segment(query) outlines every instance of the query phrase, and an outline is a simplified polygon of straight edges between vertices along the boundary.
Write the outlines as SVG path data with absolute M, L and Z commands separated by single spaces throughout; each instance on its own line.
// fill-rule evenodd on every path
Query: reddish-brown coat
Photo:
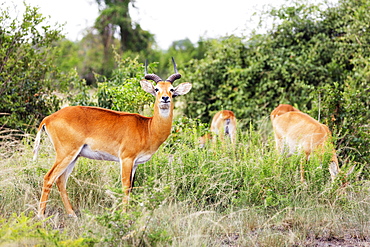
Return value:
M 233 144 L 235 144 L 236 140 L 237 124 L 237 120 L 235 116 L 234 112 L 233 112 L 229 110 L 221 110 L 215 114 L 212 120 L 210 128 L 211 133 L 209 133 L 199 138 L 199 142 L 201 146 L 204 146 L 207 141 L 211 139 L 215 141 L 217 137 L 218 138 L 222 141 L 224 140 L 225 136 L 228 136 Z M 225 133 L 225 128 L 226 124 L 228 129 L 228 133 Z M 229 120 L 228 123 L 225 121 Z M 212 137 L 215 136 L 215 138 Z
M 306 155 L 306 159 L 309 159 L 311 153 L 315 152 L 321 154 L 323 153 L 325 144 L 331 140 L 331 133 L 329 129 L 326 125 L 322 124 L 308 115 L 289 105 L 280 105 L 272 111 L 270 116 L 274 131 L 276 146 L 277 150 L 281 153 L 287 151 L 289 156 L 300 150 L 304 151 Z M 329 169 L 333 180 L 339 171 L 338 160 L 334 149 L 332 152 L 333 153 Z M 301 168 L 301 179 L 304 180 L 303 169 L 303 165 Z

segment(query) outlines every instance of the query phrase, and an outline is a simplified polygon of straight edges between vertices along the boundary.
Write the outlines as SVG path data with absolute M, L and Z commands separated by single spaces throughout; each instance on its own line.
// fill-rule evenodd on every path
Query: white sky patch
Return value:
M 246 35 L 250 34 L 253 29 L 257 27 L 258 18 L 252 14 L 260 12 L 269 5 L 277 7 L 290 2 L 285 0 L 260 0 L 256 1 L 240 0 L 217 1 L 213 0 L 136 0 L 135 3 L 136 8 L 131 9 L 130 13 L 133 20 L 139 23 L 143 29 L 148 31 L 155 35 L 155 39 L 161 49 L 168 49 L 172 42 L 188 38 L 194 43 L 198 41 L 202 38 L 218 38 L 224 36 L 233 34 L 237 36 Z M 58 23 L 65 24 L 63 31 L 67 38 L 73 41 L 80 40 L 84 35 L 84 31 L 88 28 L 93 26 L 95 21 L 99 14 L 98 6 L 95 0 L 25 0 L 29 5 L 40 7 L 40 12 L 46 17 L 50 16 L 50 24 Z M 18 6 L 20 13 L 24 11 L 23 0 L 12 0 L 13 4 Z M 323 2 L 323 0 L 312 0 L 309 2 Z M 331 2 L 337 2 L 337 0 L 331 0 Z

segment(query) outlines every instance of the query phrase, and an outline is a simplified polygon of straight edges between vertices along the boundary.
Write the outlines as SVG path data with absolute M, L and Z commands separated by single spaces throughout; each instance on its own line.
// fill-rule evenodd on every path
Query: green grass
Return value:
M 303 157 L 299 155 L 287 158 L 277 155 L 270 131 L 246 131 L 239 136 L 237 144 L 233 149 L 221 144 L 210 144 L 204 149 L 198 148 L 196 129 L 185 126 L 165 142 L 150 161 L 139 166 L 128 212 L 122 213 L 122 194 L 118 163 L 91 160 L 80 158 L 68 182 L 67 190 L 72 203 L 79 217 L 75 219 L 67 217 L 56 186 L 52 189 L 46 211 L 47 220 L 39 220 L 36 216 L 43 177 L 53 163 L 55 153 L 45 135 L 38 160 L 32 162 L 32 147 L 20 142 L 17 148 L 7 148 L 7 154 L 0 162 L 0 246 L 14 245 L 19 246 L 151 246 L 312 246 L 318 243 L 350 243 L 354 245 L 370 240 L 370 181 L 359 180 L 362 164 L 357 164 L 354 172 L 349 176 L 340 175 L 332 184 L 327 166 L 314 159 L 305 164 L 306 183 L 300 183 L 300 167 Z M 343 166 L 348 167 L 354 165 L 349 162 Z

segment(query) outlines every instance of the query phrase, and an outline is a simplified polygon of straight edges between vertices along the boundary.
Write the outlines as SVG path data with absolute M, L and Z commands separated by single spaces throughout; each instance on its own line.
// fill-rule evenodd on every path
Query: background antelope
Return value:
M 307 161 L 311 154 L 315 151 L 321 155 L 323 154 L 325 144 L 331 140 L 331 133 L 328 127 L 290 105 L 282 104 L 271 112 L 270 118 L 272 122 L 277 150 L 281 153 L 287 152 L 289 156 L 301 150 L 305 151 L 306 159 Z M 339 171 L 338 160 L 334 149 L 333 151 L 331 161 L 329 165 L 329 171 L 333 180 Z M 304 171 L 302 163 L 301 166 L 301 180 L 304 181 Z
M 134 177 L 137 166 L 149 160 L 167 138 L 171 131 L 174 105 L 173 98 L 179 95 L 183 95 L 189 92 L 192 85 L 188 83 L 183 83 L 175 87 L 171 84 L 182 76 L 177 72 L 176 65 L 173 59 L 175 73 L 165 81 L 155 74 L 147 74 L 147 64 L 145 64 L 145 79 L 140 82 L 142 89 L 156 97 L 154 107 L 154 117 L 146 117 L 138 114 L 114 111 L 96 107 L 80 106 L 72 106 L 64 108 L 45 118 L 41 123 L 36 137 L 34 151 L 34 159 L 36 159 L 40 142 L 41 134 L 44 130 L 50 138 L 56 153 L 55 163 L 45 176 L 43 185 L 38 214 L 41 218 L 44 215 L 48 198 L 52 186 L 55 181 L 67 212 L 71 216 L 76 216 L 73 210 L 66 191 L 66 182 L 79 156 L 99 160 L 115 161 L 121 163 L 121 176 L 122 184 L 125 195 L 123 199 L 124 205 L 128 202 L 128 197 L 133 185 Z M 147 80 L 155 81 L 155 86 Z
M 204 146 L 207 141 L 208 140 L 213 139 L 215 142 L 218 137 L 221 141 L 223 141 L 225 137 L 230 138 L 231 142 L 231 143 L 235 144 L 236 140 L 236 132 L 237 128 L 236 123 L 236 119 L 235 115 L 232 111 L 228 110 L 224 110 L 217 112 L 214 116 L 211 123 L 210 129 L 211 133 L 209 133 L 199 138 L 199 142 L 201 147 L 205 147 Z

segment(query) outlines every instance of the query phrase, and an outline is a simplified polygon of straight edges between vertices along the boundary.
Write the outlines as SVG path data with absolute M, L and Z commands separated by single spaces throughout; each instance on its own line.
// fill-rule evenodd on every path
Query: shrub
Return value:
M 59 101 L 56 95 L 52 93 L 56 86 L 53 82 L 57 72 L 52 62 L 57 50 L 52 44 L 56 41 L 62 38 L 60 29 L 53 29 L 48 25 L 44 23 L 45 19 L 39 13 L 37 8 L 31 7 L 25 4 L 26 9 L 22 20 L 12 19 L 9 13 L 9 8 L 2 9 L 0 15 L 0 79 L 1 83 L 0 88 L 0 112 L 5 115 L 5 125 L 13 129 L 24 130 L 28 129 L 36 124 L 39 119 L 52 112 L 58 107 Z
M 98 83 L 98 90 L 97 94 L 98 100 L 98 106 L 119 111 L 134 112 L 138 112 L 142 113 L 146 105 L 152 105 L 153 99 L 151 95 L 142 90 L 139 82 L 143 78 L 144 70 L 142 64 L 137 61 L 137 58 L 133 59 L 129 58 L 123 59 L 116 55 L 116 61 L 118 64 L 117 69 L 113 70 L 113 74 L 111 79 L 107 79 L 103 77 L 103 82 Z

